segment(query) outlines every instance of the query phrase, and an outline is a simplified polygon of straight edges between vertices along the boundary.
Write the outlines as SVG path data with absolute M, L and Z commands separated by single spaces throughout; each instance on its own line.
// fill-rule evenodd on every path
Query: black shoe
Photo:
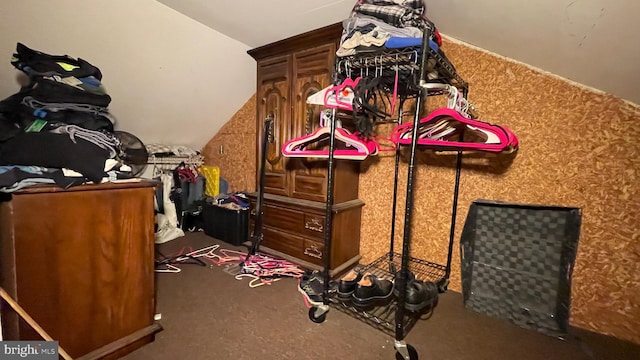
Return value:
M 414 273 L 410 271 L 407 272 L 406 287 L 408 288 L 411 283 L 415 281 L 416 281 L 416 277 Z M 394 278 L 394 287 L 393 291 L 395 296 L 399 298 L 399 288 L 397 284 L 396 283 L 397 277 L 398 279 L 399 274 L 396 274 Z
M 404 308 L 409 311 L 416 312 L 428 311 L 434 308 L 437 303 L 439 291 L 436 283 L 429 281 L 414 280 L 407 283 L 406 290 L 406 294 Z M 397 297 L 400 292 L 393 290 Z
M 358 269 L 353 269 L 350 271 L 340 279 L 338 286 L 337 294 L 340 299 L 344 301 L 350 300 L 352 295 L 354 292 L 358 282 L 362 279 L 363 275 Z
M 357 284 L 352 296 L 352 301 L 355 306 L 358 307 L 364 308 L 375 305 L 380 305 L 385 303 L 393 296 L 393 288 L 394 286 L 392 281 L 386 279 L 378 278 L 371 274 L 365 274 Z

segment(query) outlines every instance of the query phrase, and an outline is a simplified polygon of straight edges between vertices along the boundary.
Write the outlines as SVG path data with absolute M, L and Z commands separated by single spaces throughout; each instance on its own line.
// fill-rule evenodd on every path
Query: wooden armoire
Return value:
M 334 61 L 343 26 L 338 23 L 254 49 L 248 52 L 257 62 L 257 139 L 257 182 L 260 186 L 260 172 L 265 119 L 269 117 L 274 120 L 271 136 L 266 149 L 263 213 L 263 240 L 260 247 L 261 251 L 277 255 L 311 269 L 321 269 L 323 264 L 328 161 L 319 159 L 289 158 L 282 156 L 282 146 L 287 140 L 312 133 L 319 125 L 320 112 L 325 108 L 319 105 L 312 105 L 305 103 L 308 96 L 330 85 L 335 65 Z M 358 263 L 359 258 L 361 211 L 364 204 L 358 197 L 359 162 L 350 160 L 336 160 L 334 173 L 333 214 L 329 268 L 332 275 L 340 273 Z M 252 198 L 251 216 L 255 217 L 257 193 Z

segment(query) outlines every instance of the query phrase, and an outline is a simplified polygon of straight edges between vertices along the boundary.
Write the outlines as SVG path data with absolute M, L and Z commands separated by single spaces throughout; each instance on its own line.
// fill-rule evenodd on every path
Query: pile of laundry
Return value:
M 249 201 L 247 193 L 239 191 L 240 192 L 236 192 L 225 194 L 219 194 L 214 197 L 207 196 L 205 199 L 206 203 L 209 204 L 224 207 L 228 209 L 235 210 L 245 210 L 249 209 Z
M 66 188 L 90 181 L 94 183 L 132 177 L 131 168 L 118 159 L 121 150 L 120 142 L 114 132 L 115 119 L 107 109 L 111 99 L 102 85 L 102 73 L 98 68 L 85 60 L 64 55 L 51 55 L 32 49 L 21 43 L 18 42 L 10 64 L 27 76 L 18 93 L 0 101 L 0 192 L 12 192 L 28 186 L 44 183 L 57 185 Z

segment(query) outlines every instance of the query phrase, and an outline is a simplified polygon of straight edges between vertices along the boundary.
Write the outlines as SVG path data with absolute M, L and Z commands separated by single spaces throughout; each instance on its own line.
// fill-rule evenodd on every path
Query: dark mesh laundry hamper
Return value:
M 567 333 L 571 299 L 571 277 L 577 249 L 581 223 L 581 212 L 579 208 L 517 204 L 480 200 L 476 200 L 471 205 L 464 226 L 460 242 L 462 287 L 465 308 L 494 317 L 506 319 L 522 327 L 535 330 L 553 336 L 561 337 Z

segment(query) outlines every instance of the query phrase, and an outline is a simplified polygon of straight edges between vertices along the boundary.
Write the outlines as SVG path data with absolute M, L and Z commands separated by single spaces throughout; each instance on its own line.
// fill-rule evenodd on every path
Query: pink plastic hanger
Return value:
M 334 149 L 334 158 L 339 159 L 363 160 L 368 156 L 377 154 L 378 149 L 375 141 L 363 139 L 343 128 L 337 127 L 335 130 L 335 139 L 341 148 Z M 330 126 L 324 126 L 319 128 L 311 134 L 289 140 L 283 145 L 282 152 L 283 156 L 288 157 L 325 158 L 329 157 L 329 149 L 307 149 L 308 146 L 324 141 L 328 140 L 330 133 Z
M 518 143 L 517 137 L 507 128 L 468 118 L 453 109 L 443 108 L 434 111 L 420 121 L 418 125 L 418 134 L 417 145 L 426 146 L 438 150 L 465 150 L 497 152 L 513 151 L 517 149 Z M 413 123 L 406 123 L 397 127 L 392 131 L 391 140 L 397 144 L 410 145 L 412 140 Z M 453 136 L 461 133 L 462 131 L 469 132 L 484 140 L 480 142 L 471 142 L 450 140 Z
M 354 89 L 362 77 L 358 77 L 355 79 L 347 78 L 340 84 L 329 88 L 325 91 L 324 102 L 325 107 L 330 108 L 334 108 L 352 111 L 353 109 L 352 105 L 354 96 L 355 96 Z

